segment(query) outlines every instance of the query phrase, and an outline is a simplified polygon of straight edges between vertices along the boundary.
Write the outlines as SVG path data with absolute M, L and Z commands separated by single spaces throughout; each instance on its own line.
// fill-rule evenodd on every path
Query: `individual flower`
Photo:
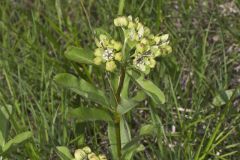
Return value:
M 124 16 L 120 16 L 122 17 L 118 17 L 114 19 L 114 25 L 117 26 L 122 26 L 120 27 L 124 26 L 127 26 L 128 25 L 128 21 L 126 17 Z
M 100 38 L 95 40 L 96 42 L 97 47 L 101 48 L 106 46 L 109 45 L 109 38 L 105 35 L 102 34 L 98 37 Z
M 96 44 L 98 48 L 95 49 L 94 54 L 95 55 L 94 62 L 97 65 L 99 65 L 103 63 L 106 63 L 106 65 L 105 67 L 107 71 L 113 72 L 117 66 L 116 63 L 116 61 L 121 61 L 122 59 L 122 52 L 121 54 L 122 44 L 119 42 L 109 38 L 105 35 L 100 35 L 98 40 L 97 38 L 96 40 Z
M 98 156 L 100 160 L 107 160 L 106 156 L 103 154 L 101 154 Z
M 91 160 L 99 160 L 99 158 L 95 153 L 91 153 L 89 154 L 88 155 L 88 159 Z
M 115 70 L 116 66 L 115 62 L 113 61 L 107 61 L 106 64 L 106 70 L 112 72 Z
M 116 53 L 114 58 L 116 59 L 114 60 L 121 61 L 122 61 L 122 57 L 123 57 L 121 52 L 117 52 L 119 53 Z
M 87 154 L 90 154 L 92 152 L 90 147 L 87 146 L 81 149 Z
M 144 72 L 146 71 L 146 66 L 144 57 L 140 54 L 139 54 L 136 56 L 135 57 L 133 61 L 133 65 L 140 70 Z
M 77 149 L 74 154 L 75 160 L 82 160 L 86 158 L 87 156 L 87 154 L 81 149 Z
M 134 66 L 141 71 L 147 73 L 151 70 L 150 69 L 155 67 L 156 63 L 154 54 L 149 50 L 143 53 L 138 53 L 138 54 L 134 56 L 133 63 Z

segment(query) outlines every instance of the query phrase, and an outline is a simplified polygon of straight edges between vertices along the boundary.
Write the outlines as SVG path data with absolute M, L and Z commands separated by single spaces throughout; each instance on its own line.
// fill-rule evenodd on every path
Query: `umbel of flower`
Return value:
M 131 48 L 135 48 L 135 53 L 132 55 L 133 59 L 133 66 L 146 74 L 149 73 L 150 69 L 155 67 L 156 63 L 155 58 L 159 56 L 163 56 L 168 54 L 172 52 L 172 48 L 169 44 L 169 34 L 157 35 L 152 34 L 149 28 L 145 26 L 140 22 L 138 18 L 133 19 L 131 16 L 127 16 L 129 17 L 119 17 L 113 20 L 116 27 L 122 27 L 123 30 L 125 35 L 125 39 L 128 39 L 128 43 L 130 47 Z
M 131 41 L 141 41 L 142 39 L 150 34 L 150 29 L 142 24 L 139 20 L 140 19 L 136 18 L 133 20 L 132 16 L 125 17 L 123 16 L 121 17 L 119 17 L 115 19 L 114 18 L 114 22 L 115 26 L 120 27 L 122 27 L 124 31 L 126 37 Z
M 84 148 L 75 150 L 74 157 L 74 159 L 72 160 L 107 160 L 106 156 L 103 154 L 97 155 L 91 151 L 91 149 L 87 146 L 85 147 Z
M 116 61 L 119 61 L 119 63 L 122 59 L 122 52 L 121 54 L 122 44 L 119 42 L 109 38 L 105 35 L 101 35 L 100 34 L 99 39 L 96 40 L 96 44 L 98 48 L 95 49 L 94 54 L 95 55 L 94 62 L 97 65 L 101 65 L 99 64 L 105 63 L 105 66 L 106 70 L 111 72 L 115 70 L 117 66 L 116 63 Z

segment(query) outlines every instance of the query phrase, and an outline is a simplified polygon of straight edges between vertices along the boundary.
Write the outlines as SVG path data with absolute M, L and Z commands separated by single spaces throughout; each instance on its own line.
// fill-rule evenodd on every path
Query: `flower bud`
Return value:
M 87 154 L 81 149 L 77 149 L 74 154 L 75 159 L 78 160 L 82 160 L 86 158 L 87 156 Z
M 90 147 L 86 146 L 83 148 L 82 149 L 85 153 L 90 154 L 92 152 Z
M 101 154 L 98 156 L 100 160 L 107 160 L 106 156 L 103 154 Z
M 106 62 L 106 70 L 111 72 L 115 70 L 116 66 L 115 62 L 113 61 L 110 61 Z
M 99 39 L 102 41 L 106 41 L 108 38 L 106 35 L 100 34 Z
M 154 58 L 150 58 L 149 61 L 150 62 L 149 66 L 150 68 L 154 68 L 156 64 L 156 60 Z
M 169 34 L 165 34 L 161 36 L 160 37 L 161 42 L 166 42 L 168 40 L 169 36 Z
M 167 53 L 168 54 L 172 52 L 172 47 L 169 45 L 168 44 L 165 48 L 165 49 Z
M 102 47 L 102 45 L 98 39 L 96 37 L 95 42 L 96 46 L 100 48 Z
M 134 29 L 130 29 L 128 32 L 128 35 L 131 41 L 134 41 L 136 36 L 136 31 Z
M 102 55 L 104 51 L 102 48 L 96 48 L 94 52 L 95 57 L 96 56 L 100 56 L 98 57 L 102 56 Z
M 144 37 L 141 41 L 142 44 L 147 45 L 149 43 L 147 39 L 145 38 Z
M 114 60 L 121 61 L 122 59 L 122 54 L 123 53 L 119 52 L 117 53 L 116 53 L 114 58 L 116 59 Z
M 95 153 L 92 153 L 88 154 L 88 159 L 91 160 L 99 160 L 99 158 L 97 157 Z
M 136 28 L 138 31 L 141 27 L 142 28 L 144 29 L 144 25 L 140 22 L 136 22 L 136 26 L 137 24 Z
M 139 18 L 137 17 L 134 19 L 135 23 L 139 23 Z
M 146 70 L 146 66 L 143 64 L 141 64 L 138 66 L 141 71 L 145 72 Z
M 109 40 L 107 36 L 102 34 L 99 36 L 99 41 L 100 39 L 99 43 L 101 47 L 105 47 L 109 44 Z M 97 45 L 98 45 L 98 44 L 97 43 Z
M 154 40 L 154 38 L 155 38 L 153 34 L 149 34 L 148 37 L 149 39 Z
M 133 19 L 131 15 L 130 15 L 127 17 L 128 21 L 132 21 Z
M 111 44 L 112 44 L 114 49 L 117 51 L 118 51 L 122 48 L 122 44 L 120 42 L 113 40 L 111 40 Z
M 159 44 L 161 40 L 160 36 L 155 36 L 154 39 L 155 43 L 158 44 Z
M 145 35 L 146 36 L 148 36 L 151 32 L 149 28 L 148 27 L 144 27 Z
M 143 53 L 145 49 L 144 46 L 144 44 L 138 43 L 136 46 L 136 51 L 140 53 Z
M 131 20 L 128 24 L 128 28 L 133 29 L 135 28 L 135 22 L 134 24 Z
M 155 46 L 152 46 L 150 50 L 151 50 L 151 51 L 154 55 L 156 57 L 160 55 L 161 53 L 161 51 L 157 45 L 153 45 Z
M 128 21 L 126 17 L 122 16 L 122 17 L 115 18 L 114 21 L 114 25 L 117 26 L 124 27 L 122 26 L 127 26 L 128 25 Z
M 144 33 L 144 27 L 141 25 L 139 25 L 138 30 L 138 38 L 141 39 L 143 37 Z
M 93 61 L 94 61 L 94 64 L 99 65 L 101 64 L 102 60 L 102 58 L 100 57 L 95 57 Z

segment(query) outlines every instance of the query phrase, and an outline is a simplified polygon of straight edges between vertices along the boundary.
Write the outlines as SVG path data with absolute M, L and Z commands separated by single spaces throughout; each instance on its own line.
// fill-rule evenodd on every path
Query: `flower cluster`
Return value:
M 155 58 L 159 56 L 163 56 L 168 54 L 172 52 L 172 48 L 169 44 L 169 34 L 157 35 L 152 34 L 149 28 L 145 26 L 140 22 L 138 18 L 133 19 L 131 16 L 126 17 L 122 16 L 114 19 L 114 25 L 122 28 L 124 33 L 125 39 L 124 43 L 126 43 L 130 48 L 134 50 L 134 53 L 127 58 L 133 59 L 131 64 L 136 68 L 141 71 L 145 73 L 149 73 L 151 68 L 154 68 L 156 64 Z M 102 63 L 106 63 L 106 71 L 114 71 L 117 66 L 115 61 L 122 61 L 123 53 L 126 58 L 124 49 L 122 52 L 122 45 L 121 43 L 110 38 L 104 35 L 100 35 L 98 40 L 96 40 L 96 44 L 98 48 L 96 48 L 94 53 L 95 55 L 94 63 L 98 65 Z
M 72 160 L 107 160 L 106 156 L 102 154 L 98 155 L 98 157 L 95 153 L 94 154 L 88 146 L 87 146 L 81 149 L 77 149 L 74 154 L 74 157 L 76 157 Z
M 168 41 L 169 35 L 167 34 L 159 35 L 155 35 L 151 33 L 150 29 L 142 24 L 139 20 L 138 18 L 134 19 L 130 16 L 126 17 L 122 16 L 124 17 L 119 17 L 114 20 L 114 22 L 115 26 L 120 27 L 123 29 L 125 36 L 129 41 L 130 46 L 131 48 L 135 48 L 135 53 L 132 55 L 133 59 L 133 66 L 142 71 L 146 73 L 148 73 L 152 67 L 153 68 L 154 68 L 156 63 L 155 58 L 159 56 L 163 56 L 168 54 L 172 52 L 172 48 L 169 44 L 169 39 Z
M 96 44 L 98 48 L 95 49 L 94 54 L 96 56 L 94 60 L 94 63 L 98 65 L 99 65 L 102 63 L 106 63 L 106 70 L 109 71 L 114 71 L 114 70 L 116 67 L 116 61 L 121 61 L 122 59 L 122 52 L 121 54 L 122 44 L 119 42 L 109 38 L 105 35 L 101 35 L 100 34 L 99 39 L 96 40 Z

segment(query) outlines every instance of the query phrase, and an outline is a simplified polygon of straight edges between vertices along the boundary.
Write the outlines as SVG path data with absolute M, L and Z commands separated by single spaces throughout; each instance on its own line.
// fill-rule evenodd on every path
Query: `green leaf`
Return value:
M 8 106 L 3 107 L 5 106 L 0 106 L 0 125 L 1 123 L 0 128 L 0 148 L 1 146 L 3 147 L 5 143 L 5 140 L 7 137 L 9 129 L 8 128 L 9 123 L 9 119 L 12 113 L 12 106 L 10 105 L 6 105 Z
M 97 37 L 101 35 L 102 34 L 106 35 L 107 37 L 111 38 L 111 36 L 108 31 L 107 32 L 104 28 L 98 27 L 100 28 L 95 28 L 94 31 Z
M 58 84 L 62 86 L 70 89 L 76 93 L 86 98 L 91 100 L 104 106 L 108 106 L 108 101 L 104 93 L 88 82 L 83 79 L 79 79 L 73 75 L 66 73 L 62 73 L 55 76 L 54 79 L 57 83 Z
M 154 137 L 157 132 L 157 130 L 155 126 L 151 124 L 147 124 L 143 125 L 140 129 L 139 136 L 134 137 L 134 138 L 125 145 L 124 146 L 122 150 L 122 159 L 127 160 L 131 160 L 133 157 L 135 153 L 142 151 L 145 149 L 143 145 L 140 143 L 140 139 L 144 136 L 149 135 Z
M 141 144 L 139 143 L 139 139 L 141 138 L 137 137 L 131 141 L 127 144 L 126 144 L 122 150 L 122 159 L 127 160 L 132 160 L 135 153 L 143 151 L 146 148 Z
M 140 75 L 136 72 L 132 70 L 129 70 L 127 73 L 129 74 L 133 81 L 135 81 L 146 93 L 153 101 L 153 102 L 157 104 L 161 104 L 165 103 L 165 97 L 163 93 L 153 82 L 149 80 L 145 80 L 142 75 Z
M 66 58 L 72 61 L 77 62 L 83 64 L 94 64 L 93 59 L 94 59 L 94 55 L 92 51 L 82 48 L 72 47 L 68 47 L 68 48 L 65 53 L 66 54 L 64 54 Z
M 4 146 L 3 148 L 3 152 L 6 152 L 13 147 L 14 147 L 30 139 L 31 137 L 32 139 L 32 132 L 28 131 L 26 132 L 24 132 L 19 134 L 12 139 L 7 142 Z
M 140 129 L 139 134 L 140 136 L 151 135 L 155 134 L 156 132 L 156 127 L 154 125 L 150 124 L 144 124 Z
M 123 148 L 127 143 L 131 141 L 131 134 L 129 126 L 125 118 L 123 117 L 121 117 L 120 124 L 121 139 L 121 147 Z
M 117 107 L 119 113 L 123 115 L 124 114 L 128 112 L 139 104 L 139 102 L 143 101 L 146 97 L 144 92 L 140 91 L 139 91 L 136 96 L 130 99 L 121 98 L 123 99 L 121 99 L 121 103 L 118 108 Z
M 111 122 L 113 121 L 112 116 L 110 112 L 102 108 L 82 107 L 81 107 L 74 109 L 70 109 L 69 113 L 69 117 L 78 119 L 80 121 L 98 121 L 98 120 L 102 121 L 106 121 Z
M 118 158 L 117 149 L 116 134 L 115 130 L 115 126 L 113 122 L 109 122 L 108 125 L 108 138 L 110 143 L 110 147 L 112 155 L 112 159 L 116 160 L 118 159 L 117 156 Z
M 228 89 L 230 90 L 226 90 L 221 92 L 213 98 L 213 105 L 217 106 L 221 106 L 224 105 L 229 101 L 235 90 L 236 89 Z M 240 94 L 240 90 L 237 90 L 236 95 L 237 96 L 239 96 Z
M 62 160 L 72 160 L 74 158 L 70 152 L 70 151 L 67 147 L 63 146 L 58 146 L 56 147 L 57 149 L 57 153 L 61 159 Z

